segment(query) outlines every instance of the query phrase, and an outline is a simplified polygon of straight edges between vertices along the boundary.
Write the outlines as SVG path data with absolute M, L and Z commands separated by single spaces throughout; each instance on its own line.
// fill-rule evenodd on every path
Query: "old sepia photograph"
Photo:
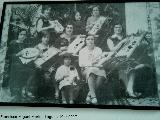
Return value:
M 78 2 L 74 1 L 70 2 L 58 2 L 42 3 L 38 2 L 26 3 L 28 2 L 20 3 L 4 3 L 3 12 L 1 22 L 0 61 L 0 104 L 9 103 L 21 105 L 21 103 L 28 103 L 33 105 L 38 103 L 42 104 L 61 105 L 73 105 L 94 106 L 117 106 L 145 106 L 160 107 L 160 101 L 159 97 L 160 93 L 160 2 L 108 3 Z

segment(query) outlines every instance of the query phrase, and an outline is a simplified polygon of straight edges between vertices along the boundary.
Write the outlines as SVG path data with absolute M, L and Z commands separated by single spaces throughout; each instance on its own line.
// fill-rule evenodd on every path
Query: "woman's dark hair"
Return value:
M 72 55 L 68 53 L 67 53 L 63 55 L 63 59 L 71 59 L 72 61 Z
M 75 20 L 75 15 L 78 13 L 80 13 L 80 16 L 82 17 L 81 13 L 77 10 L 73 12 L 72 18 Z M 81 19 L 82 19 L 83 18 L 81 18 Z
M 50 35 L 47 31 L 43 31 L 42 33 L 41 31 L 40 38 L 47 37 L 47 36 L 50 37 Z
M 64 26 L 64 31 L 62 32 L 65 32 L 66 28 L 68 25 L 72 25 L 74 30 L 74 26 L 73 21 L 68 21 Z
M 18 34 L 17 39 L 19 35 L 19 34 L 24 31 L 26 33 L 26 37 L 29 37 L 28 34 L 27 30 L 23 29 L 21 29 Z
M 85 38 L 85 44 L 86 46 L 86 41 L 87 37 L 92 36 L 94 39 L 95 42 L 95 36 L 93 35 L 87 35 Z
M 90 12 L 92 16 L 93 8 L 97 7 L 99 10 L 99 14 L 101 15 L 102 10 L 100 6 L 98 5 L 94 5 L 88 8 L 90 8 Z
M 42 11 L 40 12 L 44 13 L 44 11 L 52 7 L 48 5 L 43 5 L 42 7 Z
M 73 21 L 69 21 L 64 25 L 65 28 L 69 25 L 75 26 L 73 24 Z
M 124 35 L 124 31 L 123 24 L 119 22 L 115 22 L 113 25 L 112 29 L 112 33 L 114 33 L 114 29 L 116 25 L 120 25 L 122 28 L 122 35 Z
M 121 26 L 123 28 L 121 23 L 115 23 L 113 27 L 113 28 L 117 25 Z

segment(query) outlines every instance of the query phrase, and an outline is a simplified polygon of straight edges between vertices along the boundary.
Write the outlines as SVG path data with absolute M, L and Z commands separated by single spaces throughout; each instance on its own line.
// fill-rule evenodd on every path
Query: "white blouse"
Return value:
M 80 49 L 79 56 L 79 66 L 82 67 L 92 66 L 93 61 L 101 55 L 102 55 L 102 51 L 101 48 L 97 47 L 93 47 L 95 48 L 92 50 L 90 50 L 86 47 L 88 46 L 84 47 L 81 51 Z

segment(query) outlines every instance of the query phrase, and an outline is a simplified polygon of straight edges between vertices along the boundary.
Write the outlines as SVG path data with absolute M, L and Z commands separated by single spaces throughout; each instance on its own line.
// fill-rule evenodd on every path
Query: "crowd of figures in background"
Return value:
M 53 103 L 72 104 L 107 104 L 111 101 L 130 97 L 134 98 L 145 97 L 157 97 L 157 86 L 152 45 L 152 39 L 149 32 L 139 30 L 137 33 L 130 35 L 126 35 L 125 26 L 125 13 L 124 4 L 88 4 L 76 4 L 28 5 L 14 5 L 12 8 L 12 15 L 10 21 L 8 41 L 8 47 L 5 64 L 5 71 L 4 73 L 2 87 L 8 87 L 13 98 L 12 102 L 30 102 L 37 101 L 42 103 L 48 100 L 53 100 Z

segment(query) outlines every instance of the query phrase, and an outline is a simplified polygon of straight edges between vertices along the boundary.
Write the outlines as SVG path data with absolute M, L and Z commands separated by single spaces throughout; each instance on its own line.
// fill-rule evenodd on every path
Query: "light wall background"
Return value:
M 23 120 L 50 120 L 47 118 L 45 118 L 45 115 L 48 115 L 53 116 L 52 120 L 160 120 L 160 111 L 156 110 L 136 110 L 112 109 L 103 109 L 89 108 L 91 109 L 83 108 L 64 108 L 48 107 L 50 108 L 44 107 L 22 107 L 0 106 L 0 120 L 13 120 L 11 119 L 4 119 L 3 116 L 6 115 L 16 115 L 26 116 L 30 115 L 30 117 L 33 116 L 40 115 L 40 118 L 26 118 Z M 129 17 L 126 21 L 127 22 L 129 21 L 129 19 L 133 21 L 133 23 L 127 23 L 128 24 L 127 29 L 131 28 L 130 27 L 134 28 L 127 33 L 131 33 L 137 30 L 138 29 L 142 28 L 146 29 L 146 23 L 143 22 L 145 21 L 141 21 L 137 24 L 136 25 L 138 19 L 143 19 L 145 15 L 141 12 L 145 10 L 143 4 L 131 3 L 133 4 L 129 6 L 125 9 L 128 9 L 128 15 L 132 15 L 130 14 L 136 15 L 137 13 L 137 17 L 136 21 L 133 17 L 134 16 Z M 18 1 L 16 0 L 0 0 L 0 16 L 1 14 L 2 6 L 4 1 Z M 69 117 L 69 115 L 77 115 L 77 117 Z M 14 119 L 17 120 L 21 120 L 24 118 L 20 118 L 18 119 Z M 136 9 L 138 8 L 143 8 L 141 9 Z M 26 0 L 22 0 L 20 1 L 24 1 Z M 27 0 L 30 1 L 32 0 Z M 38 1 L 40 0 L 36 0 Z

